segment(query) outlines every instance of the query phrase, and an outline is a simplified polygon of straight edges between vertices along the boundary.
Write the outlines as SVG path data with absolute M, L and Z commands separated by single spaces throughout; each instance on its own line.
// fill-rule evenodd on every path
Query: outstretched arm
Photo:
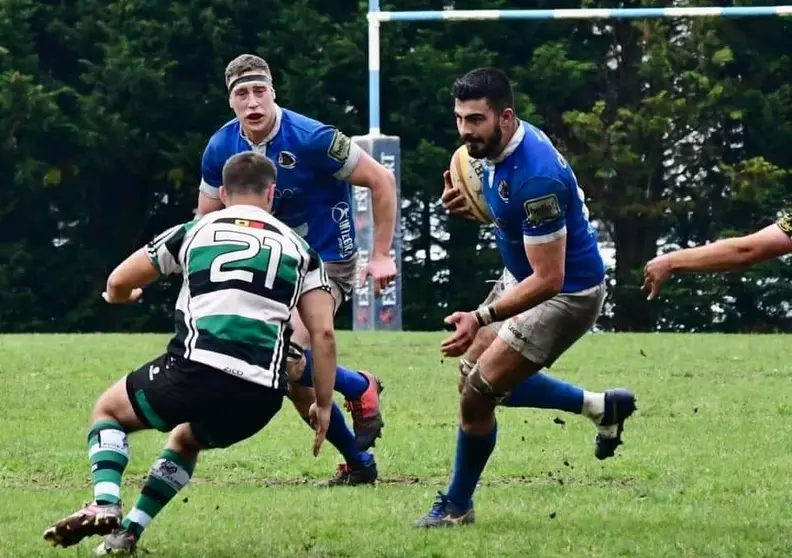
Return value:
M 782 218 L 779 222 L 768 226 L 754 233 L 740 237 L 725 239 L 694 248 L 683 249 L 656 257 L 647 263 L 644 269 L 644 278 L 643 289 L 649 291 L 648 299 L 655 298 L 665 281 L 674 273 L 685 272 L 715 273 L 741 270 L 762 262 L 788 254 L 792 251 L 792 226 Z

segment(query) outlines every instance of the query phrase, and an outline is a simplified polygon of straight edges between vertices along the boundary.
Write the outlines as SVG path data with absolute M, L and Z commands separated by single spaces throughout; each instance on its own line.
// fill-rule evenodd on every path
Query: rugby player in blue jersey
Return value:
M 244 53 L 228 63 L 225 74 L 230 106 L 237 116 L 225 124 L 210 138 L 202 157 L 202 174 L 197 213 L 201 215 L 223 208 L 219 196 L 223 165 L 233 154 L 251 150 L 266 155 L 278 165 L 273 214 L 301 235 L 321 257 L 332 286 L 337 309 L 350 296 L 358 274 L 358 254 L 353 216 L 350 184 L 370 188 L 374 217 L 374 247 L 358 279 L 373 278 L 375 296 L 395 278 L 396 267 L 390 253 L 396 218 L 395 176 L 363 151 L 338 129 L 278 106 L 270 67 L 261 57 Z M 371 484 L 378 478 L 376 464 L 369 450 L 383 427 L 379 398 L 382 385 L 378 378 L 366 371 L 351 370 L 339 365 L 336 372 L 335 390 L 344 395 L 353 420 L 354 434 L 347 428 L 342 411 L 335 403 L 327 439 L 347 460 L 324 486 Z M 290 380 L 289 395 L 304 420 L 308 421 L 308 410 L 314 401 L 309 337 L 299 315 L 295 312 L 287 372 Z
M 460 357 L 460 423 L 452 477 L 446 492 L 441 492 L 428 514 L 415 522 L 418 527 L 455 526 L 474 522 L 473 493 L 496 443 L 497 429 L 495 406 L 551 408 L 588 416 L 598 428 L 594 453 L 600 460 L 613 456 L 620 443 L 624 422 L 635 411 L 635 396 L 622 387 L 602 393 L 589 392 L 540 372 L 552 364 L 594 325 L 602 309 L 606 293 L 605 270 L 583 196 L 571 167 L 542 131 L 517 117 L 510 82 L 501 70 L 481 67 L 466 74 L 454 83 L 455 113 L 458 131 L 472 157 L 485 160 L 484 195 L 495 226 L 496 242 L 506 269 L 486 303 L 475 311 L 453 313 L 445 320 L 456 331 L 442 342 L 441 349 L 445 356 Z M 467 214 L 466 206 L 446 174 L 443 204 L 453 213 Z

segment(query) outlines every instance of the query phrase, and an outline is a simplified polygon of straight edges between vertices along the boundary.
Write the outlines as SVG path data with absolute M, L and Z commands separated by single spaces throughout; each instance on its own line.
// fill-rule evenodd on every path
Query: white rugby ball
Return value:
M 491 218 L 483 192 L 483 185 L 484 165 L 482 160 L 470 157 L 466 146 L 462 145 L 453 153 L 450 164 L 450 173 L 452 185 L 461 192 L 474 219 L 483 223 L 492 223 Z

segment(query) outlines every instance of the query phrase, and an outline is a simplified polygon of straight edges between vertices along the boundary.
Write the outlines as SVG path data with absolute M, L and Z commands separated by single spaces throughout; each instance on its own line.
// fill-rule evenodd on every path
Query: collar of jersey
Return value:
M 489 160 L 490 164 L 497 164 L 503 161 L 515 151 L 525 136 L 525 130 L 523 122 L 521 120 L 519 126 L 508 143 L 507 144 L 502 152 L 496 157 Z
M 239 133 L 242 138 L 254 149 L 264 146 L 274 138 L 280 130 L 282 118 L 282 109 L 275 103 L 275 122 L 272 129 L 268 135 L 257 145 L 248 139 L 245 135 L 240 121 Z

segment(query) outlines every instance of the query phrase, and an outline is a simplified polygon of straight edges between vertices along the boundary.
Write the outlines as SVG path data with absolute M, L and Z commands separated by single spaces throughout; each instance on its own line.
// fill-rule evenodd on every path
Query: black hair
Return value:
M 507 75 L 501 70 L 490 67 L 473 69 L 455 80 L 453 87 L 453 94 L 456 99 L 463 101 L 485 99 L 490 108 L 499 113 L 508 108 L 514 108 L 514 95 L 512 87 Z

